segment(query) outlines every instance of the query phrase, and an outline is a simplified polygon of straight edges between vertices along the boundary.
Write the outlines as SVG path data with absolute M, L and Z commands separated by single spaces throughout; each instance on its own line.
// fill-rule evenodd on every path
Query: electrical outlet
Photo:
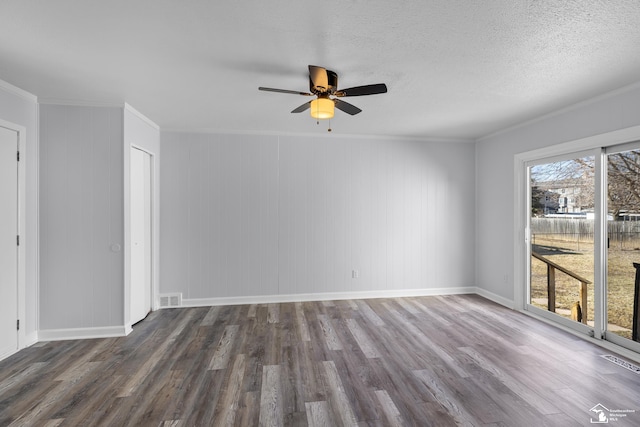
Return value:
M 359 277 L 359 271 L 354 269 L 353 271 L 352 269 L 352 279 L 358 279 Z

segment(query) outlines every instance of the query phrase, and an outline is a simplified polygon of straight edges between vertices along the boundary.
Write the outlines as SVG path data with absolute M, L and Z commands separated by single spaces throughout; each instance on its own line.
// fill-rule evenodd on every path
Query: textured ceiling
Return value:
M 99 105 L 127 102 L 165 129 L 247 132 L 325 133 L 327 124 L 318 125 L 307 113 L 291 114 L 291 110 L 309 99 L 300 96 L 257 91 L 258 86 L 308 91 L 307 66 L 312 63 L 338 72 L 340 88 L 382 82 L 388 85 L 388 94 L 344 99 L 364 110 L 355 117 L 338 111 L 331 123 L 334 133 L 390 135 L 433 138 L 474 139 L 640 80 L 640 1 L 430 0 L 393 2 L 377 0 L 323 1 L 291 0 L 184 1 L 164 0 L 58 0 L 54 1 L 0 0 L 0 78 L 38 96 L 43 101 L 75 102 Z

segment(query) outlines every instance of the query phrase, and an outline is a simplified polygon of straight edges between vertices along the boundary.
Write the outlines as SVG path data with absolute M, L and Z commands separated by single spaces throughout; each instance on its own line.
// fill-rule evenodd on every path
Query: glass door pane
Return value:
M 595 156 L 588 156 L 536 165 L 529 167 L 531 204 L 530 231 L 530 283 L 528 301 L 530 305 L 577 323 L 593 326 L 594 312 L 594 227 Z
M 607 154 L 607 204 L 608 216 L 607 227 L 608 245 L 606 302 L 607 300 L 607 339 L 612 334 L 629 340 L 638 341 L 638 326 L 634 329 L 634 303 L 638 304 L 638 291 L 635 286 L 636 270 L 633 263 L 640 264 L 640 149 Z

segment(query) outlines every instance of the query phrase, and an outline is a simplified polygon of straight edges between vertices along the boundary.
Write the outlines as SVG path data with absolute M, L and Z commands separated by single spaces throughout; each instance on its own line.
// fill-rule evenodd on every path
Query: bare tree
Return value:
M 594 183 L 595 163 L 593 157 L 584 158 L 562 161 L 536 166 L 531 169 L 531 173 L 532 185 L 534 185 L 541 191 L 561 192 L 561 197 L 562 194 L 573 199 L 573 205 L 581 211 L 589 210 L 594 208 Z
M 608 195 L 609 211 L 615 219 L 620 219 L 620 212 L 640 213 L 640 150 L 633 150 L 620 153 L 612 154 L 608 156 Z
M 536 196 L 532 190 L 532 197 L 539 197 L 539 191 L 574 188 L 575 205 L 582 210 L 594 209 L 595 169 L 595 162 L 593 157 L 582 158 L 551 163 L 534 167 L 531 174 L 532 186 L 536 187 Z M 640 213 L 640 150 L 633 150 L 607 155 L 608 212 L 617 220 L 621 218 L 620 213 Z
M 531 200 L 532 198 L 531 207 L 531 214 L 534 216 L 539 216 L 545 214 L 545 205 L 544 200 L 546 191 L 535 185 L 532 180 L 531 187 Z

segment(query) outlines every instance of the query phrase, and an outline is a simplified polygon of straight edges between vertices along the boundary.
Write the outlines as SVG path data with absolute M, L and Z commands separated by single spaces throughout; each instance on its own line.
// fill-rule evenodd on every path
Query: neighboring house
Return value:
M 583 190 L 584 187 L 580 181 L 572 180 L 561 180 L 557 181 L 543 182 L 536 183 L 539 206 L 543 215 L 554 214 L 582 213 L 593 208 L 593 195 Z
M 557 200 L 558 207 L 557 209 L 557 213 L 576 213 L 582 211 L 581 207 L 578 203 L 580 192 L 581 191 L 579 187 L 564 187 L 562 188 L 549 190 L 549 192 L 554 193 L 558 195 Z

